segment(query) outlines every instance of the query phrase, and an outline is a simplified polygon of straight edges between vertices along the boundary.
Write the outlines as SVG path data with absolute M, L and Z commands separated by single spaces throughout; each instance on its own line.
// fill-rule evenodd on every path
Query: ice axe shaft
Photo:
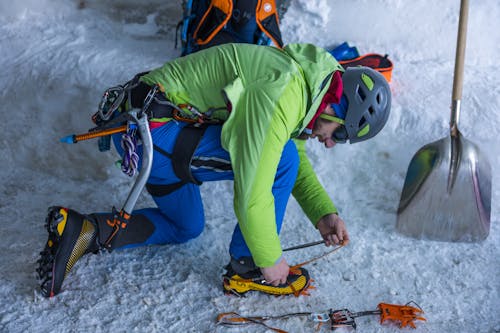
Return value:
M 283 252 L 295 250 L 305 248 L 314 246 L 322 244 L 326 243 L 325 242 L 324 240 L 319 240 L 321 241 L 317 241 L 303 244 L 286 248 L 282 250 Z
M 127 125 L 124 125 L 119 127 L 101 130 L 92 131 L 87 133 L 75 135 L 71 135 L 61 138 L 60 141 L 66 143 L 72 144 L 77 142 L 91 139 L 120 133 L 125 133 L 127 130 Z

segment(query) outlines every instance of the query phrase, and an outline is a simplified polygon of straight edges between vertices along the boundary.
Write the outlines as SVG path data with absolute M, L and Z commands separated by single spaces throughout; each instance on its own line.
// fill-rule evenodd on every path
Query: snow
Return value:
M 232 183 L 224 182 L 203 186 L 207 224 L 202 236 L 183 245 L 150 247 L 82 257 L 65 281 L 62 293 L 51 300 L 41 297 L 35 277 L 35 263 L 46 240 L 44 222 L 47 206 L 64 205 L 85 213 L 108 210 L 113 206 L 121 207 L 132 184 L 114 165 L 117 154 L 98 152 L 94 141 L 65 146 L 58 138 L 88 130 L 102 92 L 108 87 L 127 81 L 136 73 L 156 67 L 180 54 L 174 47 L 175 26 L 181 14 L 180 1 L 149 0 L 140 2 L 128 0 L 88 1 L 86 7 L 79 10 L 77 1 L 51 0 L 0 1 L 0 124 L 1 188 L 0 213 L 0 332 L 265 332 L 265 327 L 226 328 L 215 325 L 216 314 L 233 310 L 246 315 L 254 315 L 347 308 L 353 311 L 374 310 L 379 302 L 404 304 L 413 300 L 423 308 L 428 322 L 418 323 L 417 329 L 400 329 L 394 324 L 379 325 L 376 316 L 357 319 L 359 332 L 500 332 L 499 172 L 500 94 L 498 56 L 500 49 L 500 5 L 497 0 L 471 1 L 460 129 L 466 138 L 476 143 L 491 162 L 493 181 L 491 231 L 487 241 L 471 244 L 422 241 L 404 237 L 395 231 L 396 211 L 408 163 L 415 152 L 425 144 L 447 136 L 459 6 L 459 1 L 401 0 L 294 0 L 281 23 L 285 42 L 311 42 L 327 48 L 347 41 L 362 53 L 388 54 L 395 64 L 392 83 L 394 109 L 383 133 L 367 143 L 338 146 L 329 152 L 315 141 L 308 144 L 318 175 L 333 198 L 349 228 L 351 244 L 337 252 L 307 267 L 315 281 L 310 297 L 273 297 L 254 293 L 242 298 L 224 296 L 221 290 L 221 272 L 228 259 L 227 248 L 235 219 L 232 209 Z M 307 221 L 295 200 L 290 201 L 281 238 L 284 247 L 318 240 L 319 234 Z M 314 332 L 314 324 L 303 317 L 269 323 L 292 332 Z M 326 251 L 322 246 L 287 253 L 289 263 L 301 262 Z M 136 207 L 150 206 L 153 202 L 144 193 Z

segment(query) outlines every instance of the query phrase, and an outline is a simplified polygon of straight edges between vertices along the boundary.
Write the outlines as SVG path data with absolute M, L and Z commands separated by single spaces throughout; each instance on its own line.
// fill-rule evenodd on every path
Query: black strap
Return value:
M 172 153 L 167 152 L 154 144 L 153 149 L 171 159 L 175 175 L 181 180 L 176 183 L 164 185 L 158 184 L 146 184 L 146 188 L 151 195 L 156 196 L 163 196 L 171 193 L 188 183 L 193 183 L 200 186 L 202 182 L 197 180 L 192 174 L 191 169 L 191 164 L 194 153 L 200 142 L 208 126 L 209 125 L 191 124 L 184 127 L 180 132 L 176 140 Z
M 187 183 L 189 183 L 185 181 L 181 181 L 176 183 L 164 185 L 147 183 L 146 186 L 147 191 L 153 196 L 159 197 L 167 195 L 175 191 Z
M 195 179 L 191 172 L 191 161 L 195 151 L 208 126 L 205 125 L 197 126 L 199 124 L 191 124 L 184 127 L 181 131 L 178 136 L 173 150 L 172 157 L 173 170 L 178 178 L 191 182 L 197 185 L 201 185 L 201 182 Z
M 125 230 L 122 230 L 115 235 L 113 240 L 110 245 L 112 245 L 105 248 L 110 250 L 131 244 L 136 244 L 145 242 L 153 233 L 155 229 L 155 225 L 145 216 L 141 214 L 133 214 L 129 219 Z M 108 223 L 113 222 L 115 216 L 113 214 L 90 214 L 88 220 L 95 224 L 99 228 L 98 239 L 98 245 L 102 248 L 109 235 L 114 231 L 112 226 Z
M 151 86 L 148 85 L 143 82 L 139 82 L 137 86 L 131 89 L 130 94 L 130 104 L 133 108 L 137 108 L 141 109 L 143 107 L 143 103 L 147 95 L 151 89 Z
M 282 48 L 284 44 L 282 38 L 277 19 L 276 15 L 272 15 L 263 20 L 261 23 L 270 36 L 272 36 L 280 48 Z
M 174 107 L 165 103 L 169 102 L 162 92 L 156 94 L 147 111 L 150 118 L 172 118 Z M 143 82 L 139 82 L 137 86 L 132 89 L 130 93 L 131 105 L 134 108 L 142 108 L 146 97 L 149 92 L 150 92 L 152 87 L 148 85 Z

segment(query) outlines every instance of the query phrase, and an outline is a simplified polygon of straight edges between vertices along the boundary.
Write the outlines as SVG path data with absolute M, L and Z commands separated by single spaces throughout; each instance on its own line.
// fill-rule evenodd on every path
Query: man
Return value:
M 113 214 L 107 213 L 84 215 L 63 207 L 52 207 L 47 218 L 48 241 L 39 261 L 38 271 L 44 296 L 53 296 L 60 291 L 64 278 L 82 255 L 99 250 L 112 239 L 112 249 L 153 244 L 182 243 L 198 236 L 204 228 L 204 214 L 199 188 L 200 182 L 234 179 L 234 209 L 237 220 L 229 251 L 231 259 L 224 277 L 224 290 L 240 294 L 252 290 L 273 294 L 290 294 L 308 288 L 310 278 L 306 269 L 290 270 L 281 249 L 279 234 L 289 195 L 293 195 L 328 245 L 349 242 L 349 237 L 344 222 L 337 214 L 337 210 L 318 180 L 306 155 L 304 138 L 315 138 L 329 148 L 340 142 L 358 143 L 374 136 L 384 127 L 389 114 L 391 97 L 388 85 L 382 75 L 366 67 L 343 69 L 327 51 L 309 44 L 290 44 L 283 49 L 245 44 L 225 44 L 176 59 L 140 77 L 129 94 L 128 108 L 142 108 L 145 95 L 153 89 L 159 89 L 148 111 L 154 148 L 153 164 L 147 187 L 158 207 L 134 211 L 126 228 L 115 234 L 113 230 Z M 190 122 L 211 124 L 206 126 L 192 126 Z M 115 146 L 120 147 L 120 137 L 115 137 Z

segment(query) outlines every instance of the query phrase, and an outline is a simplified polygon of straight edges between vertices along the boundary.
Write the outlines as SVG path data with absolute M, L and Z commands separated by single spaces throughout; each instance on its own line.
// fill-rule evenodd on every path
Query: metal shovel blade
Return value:
M 396 228 L 402 234 L 419 239 L 455 242 L 476 242 L 486 239 L 489 233 L 490 225 L 491 201 L 491 167 L 486 157 L 482 155 L 476 145 L 466 139 L 459 133 L 455 136 L 450 136 L 424 146 L 414 155 L 409 165 L 399 205 Z

